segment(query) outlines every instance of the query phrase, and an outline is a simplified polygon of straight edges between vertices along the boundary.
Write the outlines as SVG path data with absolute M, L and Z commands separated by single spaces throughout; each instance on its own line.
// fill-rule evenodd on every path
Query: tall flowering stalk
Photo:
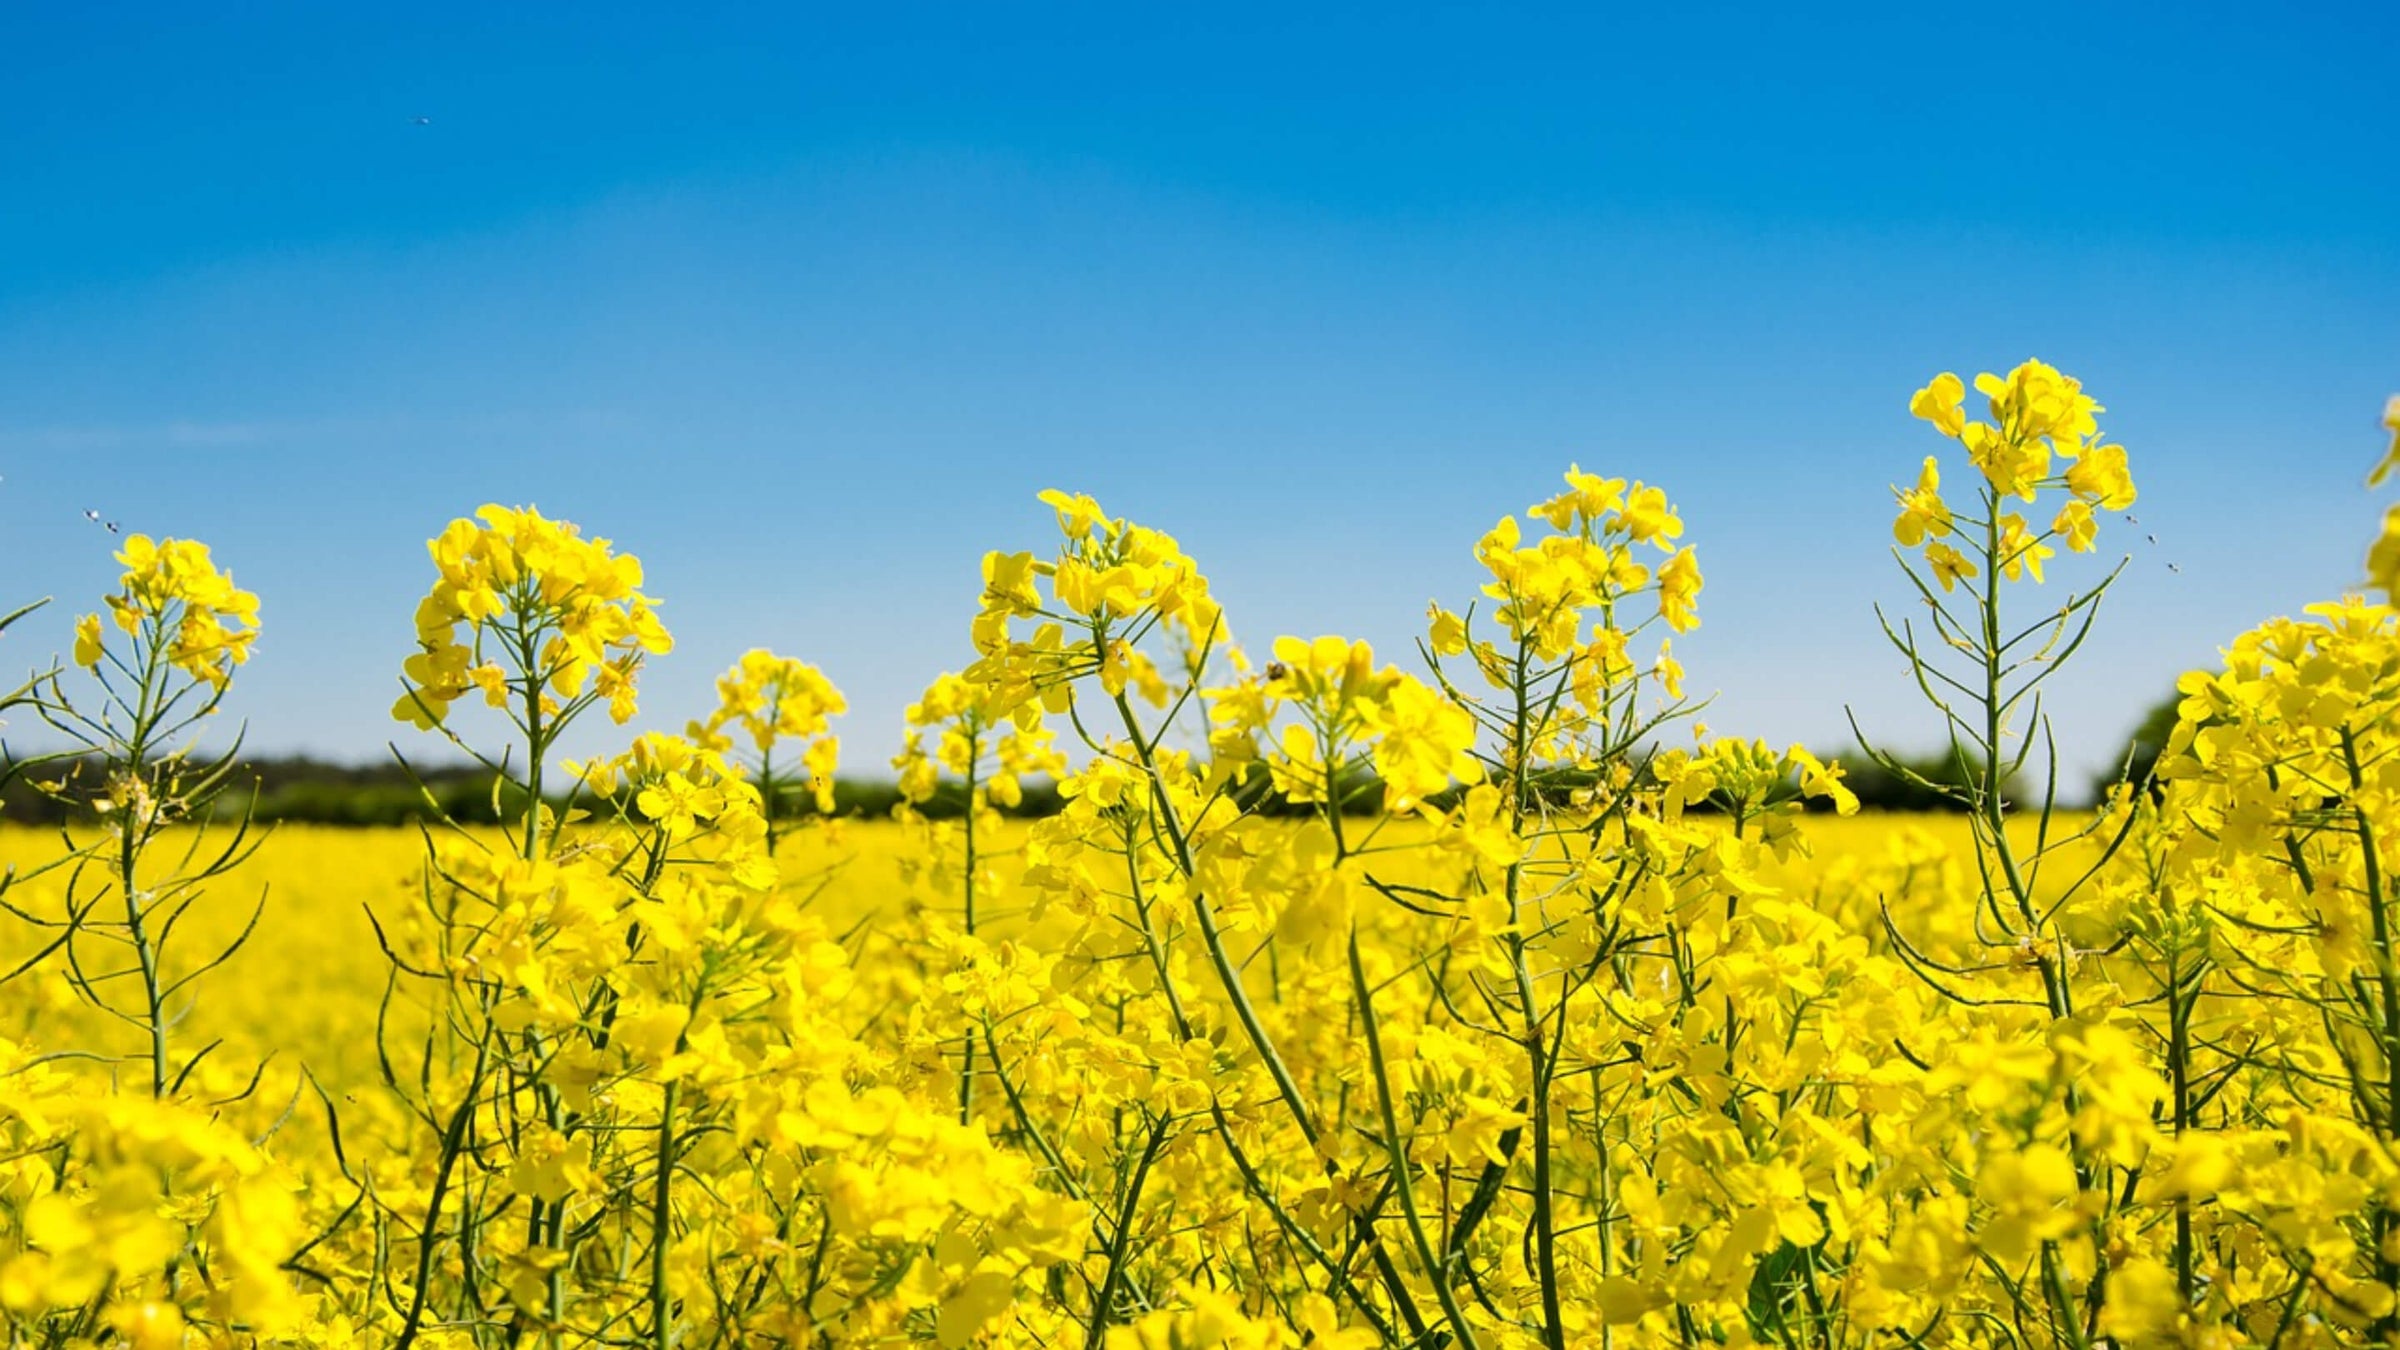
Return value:
M 1886 755 L 1885 769 L 1952 797 L 1974 822 L 1977 950 L 1944 958 L 1913 942 L 1886 916 L 1896 951 L 1933 988 L 1967 1005 L 2009 1014 L 2046 1036 L 2048 1055 L 2028 1064 L 2017 1116 L 1984 1143 L 1980 1182 L 1989 1205 L 1982 1233 L 2019 1319 L 2032 1317 L 2065 1344 L 2088 1344 L 2109 1308 L 2110 1268 L 2102 1256 L 2136 1194 L 2156 1081 L 2126 1019 L 2109 1015 L 2107 999 L 2078 996 L 2095 952 L 2075 922 L 2096 879 L 2121 846 L 2135 816 L 2122 812 L 2066 827 L 2058 816 L 2057 745 L 2041 709 L 2044 687 L 2091 633 L 2102 599 L 2124 564 L 2026 621 L 2011 617 L 2010 586 L 2041 583 L 2059 544 L 2076 553 L 2094 550 L 2100 512 L 2122 510 L 2136 500 L 2124 450 L 2099 435 L 2100 406 L 2072 377 L 2030 360 L 2005 375 L 1980 374 L 1973 383 L 1988 405 L 1988 422 L 1967 415 L 1962 380 L 1944 372 L 1911 398 L 1910 411 L 1959 445 L 1978 477 L 1970 506 L 1954 509 L 1940 494 L 1940 462 L 1929 456 L 1912 488 L 1895 490 L 1901 508 L 1893 528 L 1902 566 L 1922 602 L 1930 640 L 1912 619 L 1883 625 L 1924 696 L 1942 715 L 1957 786 L 1936 786 Z M 2048 779 L 2030 809 L 2007 793 L 2038 745 L 2050 754 Z M 2010 826 L 2020 815 L 2032 823 L 2030 843 Z M 2027 518 L 2057 503 L 2046 526 Z M 2044 885 L 2044 874 L 2064 871 L 2064 884 Z M 2055 1092 L 2056 1116 L 2041 1105 Z
M 434 1315 L 448 1204 L 459 1206 L 454 1318 L 478 1312 L 488 1289 L 509 1289 L 522 1317 L 556 1341 L 567 1324 L 568 1203 L 591 1179 L 592 1141 L 619 1142 L 613 1121 L 588 1119 L 560 1078 L 558 1056 L 600 1057 L 616 1041 L 617 991 L 589 981 L 615 960 L 608 934 L 622 909 L 620 867 L 597 856 L 565 860 L 544 779 L 557 739 L 583 713 L 601 704 L 621 724 L 636 712 L 636 674 L 645 655 L 670 650 L 672 641 L 640 587 L 640 562 L 537 512 L 494 506 L 452 523 L 427 545 L 437 576 L 416 615 L 419 651 L 407 659 L 394 718 L 444 735 L 504 779 L 519 752 L 520 816 L 505 858 L 461 829 L 429 860 L 425 910 L 413 926 L 414 952 L 393 955 L 398 970 L 436 983 L 434 1036 L 449 1063 L 470 1063 L 450 1102 L 440 1103 L 432 1074 L 422 1075 L 412 1107 L 439 1136 L 439 1153 L 421 1215 L 386 1210 L 413 1244 L 416 1258 L 398 1344 L 414 1343 Z M 448 722 L 454 704 L 473 693 L 502 715 L 519 739 L 497 760 L 476 751 Z M 511 1273 L 478 1281 L 478 1261 L 491 1259 L 496 1207 L 521 1198 L 527 1217 Z M 501 1184 L 476 1163 L 484 1131 L 502 1132 L 522 1162 Z M 578 954 L 563 972 L 543 958 L 563 947 Z M 664 1053 L 652 1035 L 633 1053 Z M 654 854 L 644 879 L 660 871 Z
M 254 845 L 246 814 L 212 841 L 204 831 L 181 850 L 159 848 L 168 830 L 190 823 L 206 826 L 238 755 L 239 737 L 215 752 L 200 752 L 192 739 L 215 713 L 237 667 L 248 660 L 257 637 L 258 598 L 238 588 L 199 541 L 128 536 L 116 559 L 124 568 L 118 591 L 106 597 L 107 617 L 87 613 L 76 620 L 73 660 L 96 684 L 99 697 L 79 704 L 58 672 L 36 686 L 34 707 L 75 749 L 74 778 L 89 768 L 100 780 L 92 803 L 102 819 L 98 838 L 71 850 L 75 859 L 61 915 L 36 921 L 57 928 L 70 979 L 81 997 L 141 1033 L 148 1094 L 161 1099 L 176 1090 L 210 1047 L 177 1058 L 169 1042 L 181 1014 L 173 1004 L 195 980 L 232 957 L 250 930 L 181 972 L 168 959 L 176 928 L 210 883 L 238 866 Z M 72 806 L 82 804 L 62 779 L 51 790 Z
M 737 760 L 760 794 L 770 853 L 781 839 L 791 796 L 806 788 L 815 811 L 822 817 L 834 811 L 834 777 L 838 763 L 839 739 L 830 732 L 830 719 L 848 710 L 846 700 L 820 670 L 796 658 L 779 656 L 763 648 L 747 652 L 716 681 L 721 704 L 704 719 L 691 723 L 686 734 L 695 744 L 730 757 L 739 755 L 733 733 L 736 729 L 748 743 L 748 753 Z
M 988 923 L 1002 884 L 999 863 L 1007 854 L 999 835 L 999 811 L 1022 803 L 1024 779 L 1031 774 L 1058 775 L 1067 767 L 1033 704 L 1021 704 L 1009 715 L 996 714 L 990 690 L 950 673 L 937 678 L 904 712 L 908 729 L 902 753 L 893 760 L 903 801 L 895 814 L 902 824 L 922 832 L 931 878 L 939 889 L 955 891 L 957 928 L 954 938 L 943 927 L 944 940 L 955 943 L 954 961 L 972 967 L 986 960 L 987 947 L 978 936 L 979 926 Z M 989 1003 L 973 996 L 972 980 L 961 980 L 961 990 L 976 1007 L 964 1009 L 972 1023 L 958 1042 L 958 1108 L 962 1123 L 973 1120 L 979 1079 L 978 1048 L 994 1036 Z M 919 810 L 935 797 L 945 772 L 955 776 L 964 793 L 964 805 L 955 824 L 926 819 Z
M 0 977 L 0 987 L 57 968 L 83 1004 L 139 1035 L 138 1051 L 89 1044 L 40 1052 L 32 1045 L 0 1041 L 0 1235 L 0 1324 L 13 1344 L 119 1343 L 150 1350 L 203 1338 L 220 1344 L 285 1335 L 302 1310 L 286 1267 L 304 1244 L 293 1176 L 226 1119 L 255 1092 L 262 1069 L 230 1071 L 244 1087 L 209 1101 L 211 1043 L 194 1049 L 173 1034 L 199 998 L 199 981 L 237 955 L 264 913 L 264 892 L 229 937 L 207 942 L 202 956 L 183 956 L 208 885 L 229 875 L 256 847 L 247 814 L 229 827 L 212 823 L 239 745 L 205 753 L 194 744 L 256 642 L 258 597 L 237 588 L 201 542 L 130 535 L 116 557 L 124 570 L 105 610 L 75 621 L 73 659 L 97 693 L 54 666 L 0 702 L 35 712 L 66 746 L 11 763 L 9 773 L 68 771 L 42 788 L 74 811 L 96 811 L 99 826 L 84 837 L 71 817 L 55 863 L 9 874 L 6 891 L 54 872 L 63 878 L 48 903 L 0 905 L 43 935 L 37 953 Z M 60 1069 L 75 1060 L 99 1064 L 108 1079 L 96 1086 Z M 113 1081 L 128 1068 L 140 1087 L 127 1092 Z

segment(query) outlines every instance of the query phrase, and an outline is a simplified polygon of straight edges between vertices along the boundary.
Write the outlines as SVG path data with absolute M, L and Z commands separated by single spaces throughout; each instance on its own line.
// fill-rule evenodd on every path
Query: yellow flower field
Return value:
M 2400 615 L 2358 594 L 2228 637 L 2223 669 L 2191 672 L 2157 774 L 2080 813 L 2014 786 L 2049 733 L 2036 696 L 2101 615 L 2097 538 L 2136 496 L 2128 460 L 2075 380 L 2035 361 L 2001 375 L 1935 377 L 1909 405 L 1952 448 L 1898 489 L 1892 651 L 1948 726 L 1949 816 L 1861 818 L 1841 764 L 1694 726 L 1672 640 L 1699 623 L 1699 555 L 1661 488 L 1581 471 L 1470 545 L 1489 582 L 1434 606 L 1406 667 L 1342 636 L 1278 636 L 1249 651 L 1174 537 L 1054 491 L 1055 549 L 986 557 L 962 661 L 909 708 L 894 821 L 824 820 L 844 697 L 806 661 L 758 650 L 723 674 L 717 708 L 582 762 L 554 753 L 567 725 L 636 715 L 642 670 L 674 645 L 632 555 L 536 511 L 489 506 L 440 532 L 392 719 L 503 774 L 501 828 L 250 833 L 227 823 L 230 761 L 187 746 L 255 645 L 261 607 L 195 542 L 129 538 L 120 589 L 77 623 L 73 660 L 7 697 L 84 753 L 14 766 L 87 814 L 68 839 L 11 829 L 0 953 L 0 1309 L 13 1345 L 1211 1347 L 2180 1346 L 2400 1344 Z M 1029 823 L 1002 817 L 1030 775 L 1058 777 L 1064 809 Z M 2400 585 L 2400 507 L 2367 561 L 2377 595 Z M 919 812 L 948 783 L 969 803 L 956 821 Z
M 418 883 L 423 861 L 423 838 L 414 829 L 286 825 L 261 834 L 257 855 L 196 907 L 189 928 L 193 950 L 212 952 L 236 939 L 264 891 L 270 916 L 226 963 L 180 1029 L 203 1044 L 222 1039 L 226 1064 L 248 1069 L 273 1060 L 265 1077 L 289 1098 L 303 1064 L 326 1086 L 348 1092 L 368 1090 L 377 1078 L 371 1040 L 388 964 L 377 946 L 370 909 L 394 907 Z M 779 851 L 786 875 L 816 891 L 809 906 L 839 928 L 905 926 L 939 893 L 915 864 L 925 854 L 920 834 L 888 822 L 844 822 L 832 829 L 811 825 Z M 1971 847 L 1967 822 L 1959 815 L 1821 817 L 1809 822 L 1811 852 L 1772 869 L 1777 884 L 1800 889 L 1883 865 L 1898 853 L 1960 855 Z M 74 1046 L 132 1044 L 128 1030 L 82 1003 L 62 969 L 12 984 L 0 1033 L 26 1043 Z M 0 826 L 0 858 L 24 871 L 66 854 L 70 846 L 53 831 Z M 27 883 L 4 897 L 38 913 L 56 912 L 60 887 L 54 877 Z M 31 930 L 19 925 L 0 952 L 11 965 L 32 953 Z M 1022 839 L 1022 822 L 1001 825 L 1003 847 Z

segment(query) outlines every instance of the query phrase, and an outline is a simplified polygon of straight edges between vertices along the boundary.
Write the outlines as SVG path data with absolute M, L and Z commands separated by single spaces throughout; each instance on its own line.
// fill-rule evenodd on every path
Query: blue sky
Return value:
M 56 594 L 62 606 L 7 637 L 18 666 L 42 660 L 113 575 L 91 508 L 131 529 L 204 538 L 264 604 L 265 637 L 231 704 L 259 746 L 366 757 L 401 730 L 383 721 L 427 570 L 422 539 L 485 500 L 538 503 L 642 554 L 682 646 L 648 675 L 650 725 L 679 725 L 740 650 L 763 644 L 820 662 L 852 696 L 852 762 L 889 754 L 900 708 L 932 673 L 960 665 L 983 550 L 1036 546 L 1050 526 L 1033 493 L 1062 485 L 1177 534 L 1213 575 L 1241 636 L 1345 631 L 1403 657 L 1429 598 L 1471 595 L 1470 544 L 1495 517 L 1546 495 L 1568 461 L 1668 487 L 1707 571 L 1703 628 L 1680 647 L 1717 729 L 1839 746 L 1846 702 L 1900 742 L 1926 734 L 1871 611 L 1906 594 L 1887 553 L 1890 485 L 1941 445 L 1903 406 L 1926 376 L 2042 357 L 2084 378 L 2131 454 L 2143 501 L 2102 543 L 2135 556 L 2112 612 L 2055 706 L 2076 769 L 2104 758 L 2147 700 L 2245 626 L 2352 584 L 2381 503 L 2359 486 L 2400 371 L 2400 9 L 2360 5 L 1851 8 L 1836 17 L 1781 7 L 718 7 L 698 16 L 651 6 L 20 6 L 0 48 L 0 505 L 10 597 Z

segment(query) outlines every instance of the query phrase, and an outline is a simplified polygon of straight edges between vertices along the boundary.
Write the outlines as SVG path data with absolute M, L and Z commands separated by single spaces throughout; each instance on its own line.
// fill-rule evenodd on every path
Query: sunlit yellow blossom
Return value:
M 1682 698 L 1684 671 L 1680 663 L 1672 658 L 1669 644 L 1662 641 L 1659 654 L 1653 666 L 1654 676 L 1670 698 Z
M 2097 526 L 2088 503 L 2081 500 L 2071 500 L 2061 508 L 2051 527 L 2051 532 L 2065 541 L 2070 551 L 2087 553 L 2093 549 Z
M 2066 470 L 2065 479 L 2069 490 L 2093 505 L 2108 510 L 2123 510 L 2135 504 L 2137 494 L 2127 467 L 2126 453 L 2122 446 L 2104 445 L 2085 449 Z
M 1454 1164 L 1469 1165 L 1483 1161 L 1505 1164 L 1506 1159 L 1499 1147 L 1501 1137 L 1526 1124 L 1528 1117 L 1487 1098 L 1470 1096 L 1462 1105 L 1460 1113 L 1451 1125 L 1445 1140 L 1450 1159 Z
M 1636 542 L 1654 542 L 1663 548 L 1671 547 L 1671 541 L 1682 534 L 1682 521 L 1669 505 L 1663 490 L 1658 487 L 1635 483 L 1618 517 L 1628 536 Z
M 1532 508 L 1528 514 L 1545 520 L 1556 530 L 1565 531 L 1575 528 L 1578 521 L 1589 524 L 1598 522 L 1625 507 L 1626 479 L 1605 478 L 1582 471 L 1579 466 L 1571 465 L 1564 476 L 1569 490 Z
M 755 757 L 749 766 L 772 807 L 785 788 L 796 782 L 806 786 L 819 813 L 832 811 L 834 774 L 838 765 L 839 741 L 830 731 L 830 719 L 847 711 L 847 699 L 820 670 L 804 661 L 753 648 L 717 679 L 718 707 L 702 720 L 692 723 L 687 733 L 697 743 L 730 751 L 729 728 L 740 727 Z M 778 748 L 797 751 L 778 760 Z
M 2001 534 L 1997 548 L 2000 569 L 2003 575 L 2012 580 L 2028 575 L 2037 583 L 2043 581 L 2042 562 L 2055 555 L 2055 551 L 2030 532 L 2022 516 L 2011 513 L 2000 517 Z
M 1387 791 L 1387 809 L 1397 812 L 1411 811 L 1420 800 L 1451 785 L 1453 780 L 1473 782 L 1482 774 L 1471 753 L 1477 736 L 1472 714 L 1431 687 L 1412 678 L 1403 677 L 1391 682 L 1380 698 L 1365 710 L 1366 724 L 1376 735 L 1372 762 Z
M 191 540 L 167 539 L 155 541 L 143 534 L 128 535 L 116 559 L 125 567 L 118 592 L 105 598 L 117 626 L 128 634 L 146 634 L 161 645 L 166 661 L 189 677 L 222 692 L 235 667 L 248 661 L 257 636 L 259 598 L 234 586 L 230 574 L 217 569 L 206 545 Z M 103 650 L 97 616 L 85 616 L 76 625 L 75 660 L 85 666 L 96 666 Z
M 1959 580 L 1978 577 L 1980 568 L 1955 548 L 1939 542 L 1929 542 L 1924 550 L 1927 564 L 1944 591 L 1948 593 Z
M 1428 644 L 1438 656 L 1454 656 L 1462 654 L 1467 650 L 1467 635 L 1464 623 L 1459 616 L 1444 609 L 1438 603 L 1430 606 Z
M 502 703 L 510 679 L 521 680 L 518 697 L 535 697 L 540 690 L 557 700 L 602 702 L 629 716 L 632 709 L 631 674 L 645 655 L 667 652 L 673 646 L 650 598 L 639 592 L 643 571 L 637 558 L 614 553 L 607 539 L 584 539 L 575 525 L 549 520 L 533 510 L 486 505 L 473 520 L 456 519 L 427 545 L 439 577 L 417 613 L 419 651 L 403 664 L 407 689 L 392 709 L 396 718 L 429 728 L 472 684 Z M 616 672 L 608 687 L 593 692 L 592 677 L 602 667 Z M 494 662 L 507 663 L 508 674 L 494 677 Z
M 1964 385 L 1957 375 L 1945 371 L 1912 395 L 1909 406 L 1912 415 L 1930 422 L 1946 435 L 1955 437 L 1960 435 L 1965 423 L 1963 408 Z
M 1914 487 L 1906 491 L 1894 489 L 1902 508 L 1893 525 L 1895 539 L 1904 547 L 1918 547 L 1930 536 L 1937 537 L 1948 535 L 1952 528 L 1952 515 L 1939 494 L 1939 474 L 1937 460 L 1929 455 L 1924 461 L 1920 475 Z
M 1686 547 L 1677 550 L 1658 570 L 1660 613 L 1670 627 L 1679 633 L 1699 626 L 1694 601 L 1703 584 L 1692 549 Z

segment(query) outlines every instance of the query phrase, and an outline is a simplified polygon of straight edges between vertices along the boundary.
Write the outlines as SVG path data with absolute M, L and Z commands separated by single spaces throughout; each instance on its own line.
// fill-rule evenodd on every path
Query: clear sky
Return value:
M 1887 552 L 1890 492 L 1940 440 L 1904 410 L 1926 376 L 2044 358 L 2083 378 L 2133 457 L 2141 523 L 2102 536 L 2135 562 L 2056 710 L 2076 768 L 2104 759 L 2146 702 L 2242 628 L 2353 583 L 2381 503 L 2359 486 L 2400 373 L 2400 6 L 1761 6 L 492 6 L 12 6 L 0 42 L 0 507 L 9 599 L 57 594 L 62 605 L 6 638 L 13 666 L 44 660 L 113 575 L 91 508 L 131 530 L 202 537 L 264 603 L 264 639 L 232 702 L 258 746 L 366 758 L 402 729 L 386 722 L 433 531 L 486 500 L 538 504 L 642 554 L 681 646 L 646 677 L 648 724 L 679 726 L 738 652 L 759 644 L 819 661 L 851 695 L 851 763 L 889 755 L 901 707 L 932 673 L 961 664 L 983 550 L 1038 546 L 1051 528 L 1033 493 L 1068 486 L 1176 534 L 1210 571 L 1241 637 L 1343 631 L 1404 657 L 1429 598 L 1471 595 L 1470 543 L 1496 516 L 1547 495 L 1567 462 L 1666 485 L 1707 571 L 1702 629 L 1679 647 L 1718 729 L 1838 747 L 1845 702 L 1900 741 L 1926 733 L 1871 612 L 1906 595 Z

